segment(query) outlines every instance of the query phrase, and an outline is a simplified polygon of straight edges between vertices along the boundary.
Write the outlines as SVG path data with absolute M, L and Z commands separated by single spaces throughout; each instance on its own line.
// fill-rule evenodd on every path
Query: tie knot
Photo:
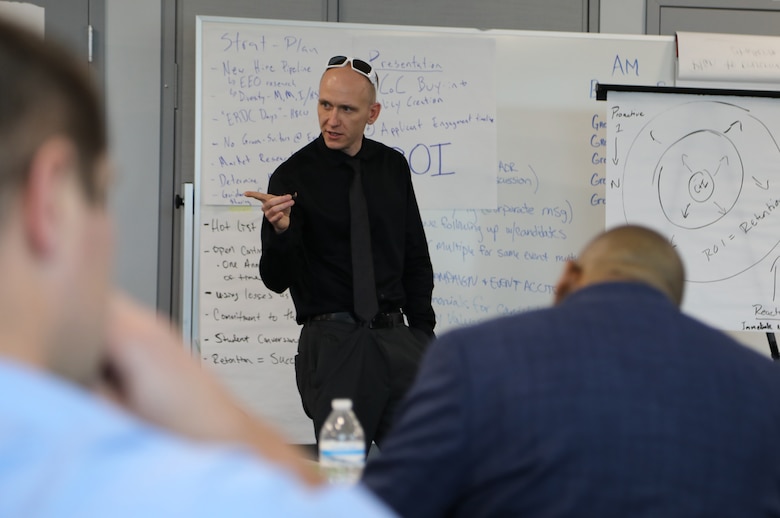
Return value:
M 347 164 L 352 171 L 356 174 L 359 174 L 361 169 L 360 162 L 359 158 L 351 157 L 347 160 Z

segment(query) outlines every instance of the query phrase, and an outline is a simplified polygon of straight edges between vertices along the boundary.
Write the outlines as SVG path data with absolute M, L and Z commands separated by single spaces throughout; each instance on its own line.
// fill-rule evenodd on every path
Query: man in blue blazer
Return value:
M 519 314 L 448 333 L 433 344 L 379 456 L 368 463 L 363 482 L 404 517 L 479 516 L 568 517 L 736 517 L 780 516 L 780 368 L 768 359 L 680 312 L 685 273 L 677 253 L 662 236 L 642 227 L 625 226 L 610 230 L 593 240 L 575 261 L 568 262 L 556 289 L 556 305 L 552 308 Z

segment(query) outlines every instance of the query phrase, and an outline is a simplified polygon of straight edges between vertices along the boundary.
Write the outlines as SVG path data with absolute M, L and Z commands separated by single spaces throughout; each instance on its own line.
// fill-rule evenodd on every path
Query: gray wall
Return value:
M 105 88 L 113 155 L 117 173 L 111 206 L 117 224 L 117 262 L 116 275 L 119 285 L 136 298 L 153 307 L 157 304 L 157 281 L 160 161 L 161 0 L 106 0 L 105 61 Z
M 646 4 L 645 0 L 600 0 L 599 32 L 604 33 L 644 34 L 645 30 L 645 14 Z

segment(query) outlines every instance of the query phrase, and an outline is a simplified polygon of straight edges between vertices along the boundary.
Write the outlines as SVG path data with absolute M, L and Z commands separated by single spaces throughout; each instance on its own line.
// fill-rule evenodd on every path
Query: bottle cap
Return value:
M 352 407 L 352 400 L 347 398 L 338 398 L 332 400 L 332 408 L 335 410 L 350 410 Z

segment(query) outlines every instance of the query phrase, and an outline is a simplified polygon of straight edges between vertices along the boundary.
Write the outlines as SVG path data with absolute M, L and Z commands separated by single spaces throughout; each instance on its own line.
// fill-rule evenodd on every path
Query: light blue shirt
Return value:
M 74 385 L 8 361 L 0 360 L 0 517 L 211 517 L 326 517 L 330 516 L 389 517 L 389 512 L 363 487 L 332 486 L 316 490 L 308 489 L 294 479 L 292 475 L 237 447 L 195 444 L 168 434 L 144 423 Z

